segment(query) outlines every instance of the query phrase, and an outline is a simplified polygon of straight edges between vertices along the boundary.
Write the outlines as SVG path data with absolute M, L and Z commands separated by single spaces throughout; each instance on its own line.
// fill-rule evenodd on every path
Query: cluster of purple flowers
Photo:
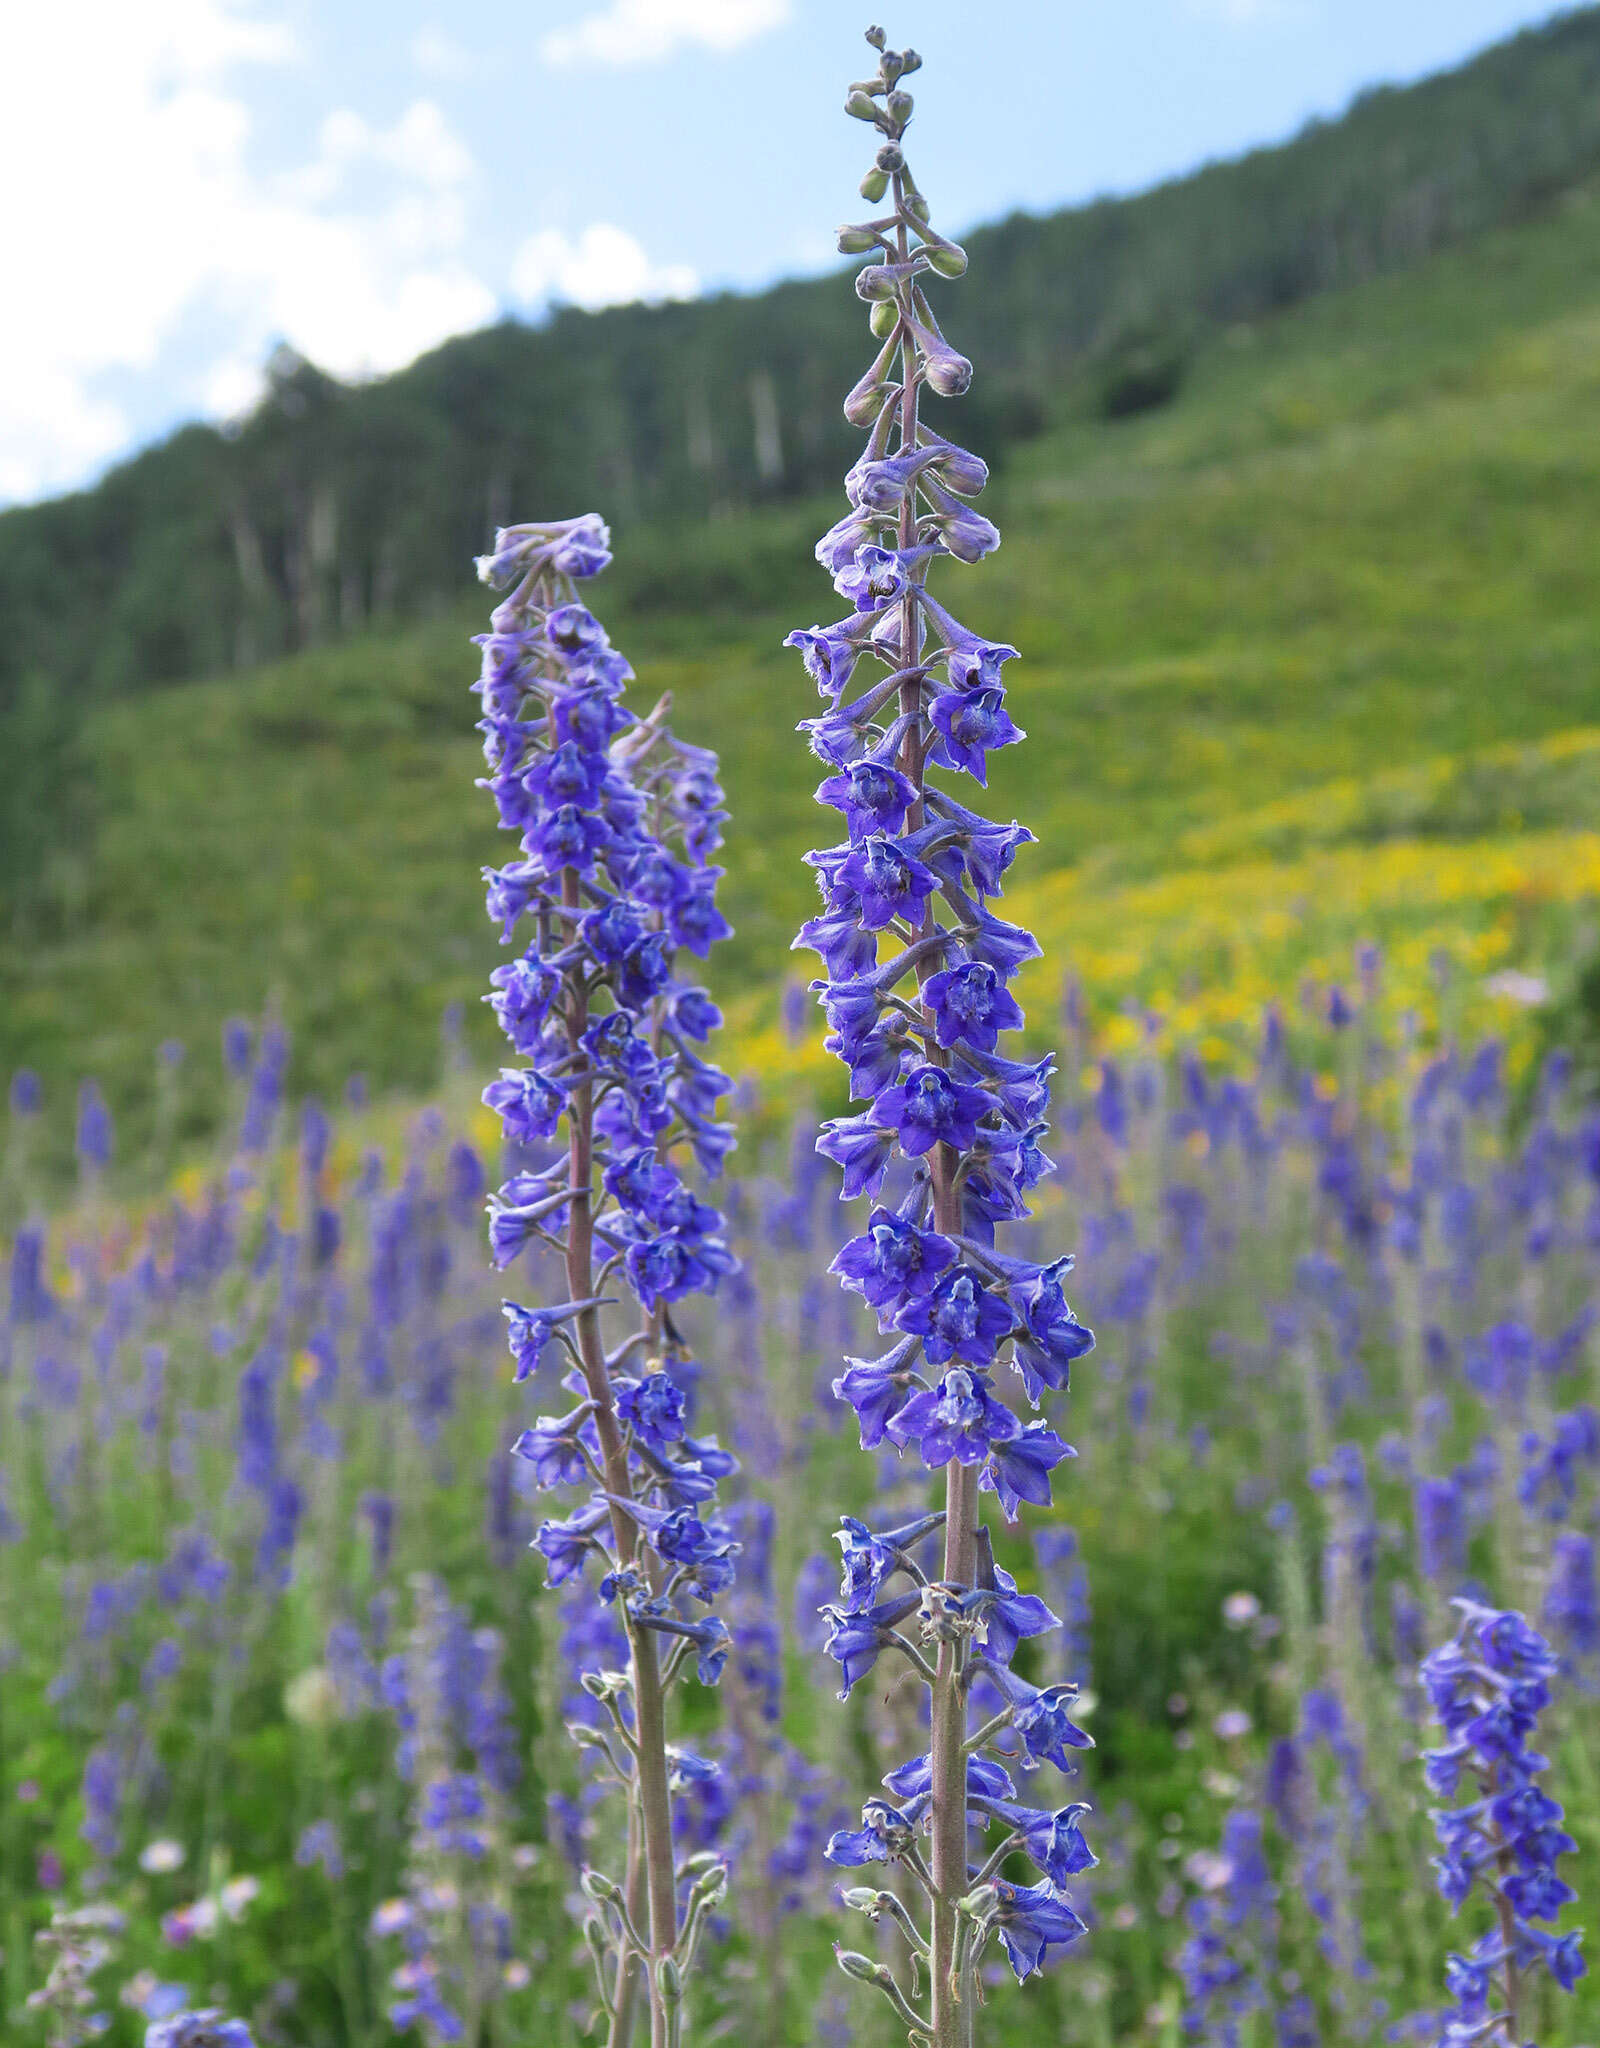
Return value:
M 737 1540 L 716 1507 L 716 1486 L 735 1466 L 713 1437 L 694 1434 L 695 1363 L 677 1316 L 684 1297 L 714 1290 L 733 1266 L 720 1214 L 688 1184 L 684 1156 L 715 1177 L 734 1139 L 716 1112 L 730 1081 L 700 1053 L 721 1016 L 702 989 L 677 971 L 682 952 L 702 958 L 729 929 L 714 899 L 723 809 L 714 756 L 673 740 L 662 703 L 641 720 L 621 701 L 632 672 L 574 589 L 610 561 L 608 531 L 593 515 L 502 530 L 479 574 L 509 593 L 493 612 L 478 683 L 488 778 L 502 827 L 520 834 L 522 859 L 486 872 L 489 911 L 505 939 L 531 926 L 526 948 L 493 975 L 489 1003 L 520 1060 L 484 1092 L 522 1166 L 490 1199 L 490 1246 L 501 1269 L 533 1246 L 559 1259 L 566 1298 L 538 1306 L 505 1303 L 517 1381 L 531 1380 L 552 1353 L 568 1367 L 559 1383 L 576 1405 L 537 1418 L 512 1447 L 539 1486 L 584 1489 L 575 1511 L 543 1522 L 533 1539 L 555 1587 L 597 1565 L 597 1598 L 617 1612 L 627 1635 L 628 1669 L 585 1671 L 581 1683 L 605 1711 L 606 1725 L 573 1730 L 627 1788 L 634 1857 L 624 1885 L 587 1873 L 600 1996 L 617 2039 L 626 2039 L 642 1984 L 659 2041 L 675 2014 L 701 1921 L 724 1879 L 716 1857 L 675 1859 L 672 1827 L 673 1767 L 664 1732 L 663 1692 L 683 1672 L 715 1685 L 729 1653 L 729 1629 L 710 1609 L 732 1583 Z M 631 1328 L 608 1337 L 601 1318 L 615 1285 L 636 1299 Z
M 1481 2042 L 1495 2048 L 1520 2048 L 1526 2037 L 1528 1977 L 1542 1972 L 1569 1993 L 1586 1970 L 1579 1929 L 1557 1934 L 1553 1926 L 1575 1894 L 1558 1872 L 1558 1862 L 1576 1846 L 1564 1827 L 1564 1808 L 1540 1786 L 1549 1761 L 1531 1746 L 1559 1664 L 1550 1644 L 1521 1615 L 1458 1598 L 1461 1625 L 1454 1639 L 1432 1653 L 1421 1666 L 1422 1684 L 1446 1739 L 1423 1758 L 1427 1785 L 1440 1798 L 1468 1798 L 1433 1815 L 1440 1853 L 1434 1859 L 1440 1893 L 1457 1912 L 1480 1887 L 1493 1907 L 1495 1924 L 1464 1953 L 1450 1955 L 1445 1978 L 1455 2004 L 1439 2036 L 1440 2048 Z
M 406 1892 L 375 1910 L 372 1932 L 400 1939 L 404 1957 L 390 1973 L 389 2021 L 397 2030 L 415 2026 L 430 2044 L 475 2039 L 482 2017 L 506 1988 L 513 1954 L 506 1888 L 505 1805 L 521 1777 L 521 1762 L 510 1730 L 510 1704 L 500 1680 L 501 1642 L 495 1630 L 472 1630 L 436 1581 L 423 1576 L 414 1585 L 415 1614 L 406 1648 L 385 1659 L 377 1675 L 377 1689 L 398 1725 L 397 1770 L 412 1792 L 412 1806 Z M 321 1861 L 331 1877 L 338 1854 L 337 1840 L 302 1838 L 298 1851 L 306 1862 Z
M 1273 2001 L 1272 1973 L 1276 1958 L 1276 1890 L 1264 1849 L 1261 1817 L 1248 1807 L 1230 1812 L 1223 1829 L 1212 1889 L 1191 1900 L 1186 1913 L 1188 1935 L 1174 1962 L 1185 1993 L 1181 2025 L 1186 2042 L 1236 2048 L 1249 2014 L 1270 2008 Z
M 997 529 L 968 502 L 986 483 L 985 463 L 932 428 L 920 414 L 922 395 L 962 396 L 972 368 L 943 337 L 924 291 L 929 280 L 961 276 L 966 255 L 934 230 L 900 145 L 914 105 L 902 82 L 921 62 L 869 30 L 878 73 L 850 90 L 846 111 L 877 128 L 882 142 L 861 191 L 888 212 L 839 232 L 840 253 L 866 257 L 855 283 L 882 347 L 844 406 L 868 441 L 845 481 L 851 507 L 816 547 L 849 613 L 790 636 L 826 705 L 801 727 L 827 771 L 816 797 L 840 816 L 843 840 L 810 854 L 824 903 L 796 942 L 820 956 L 825 975 L 813 984 L 860 1111 L 825 1124 L 818 1149 L 842 1169 L 844 1197 L 872 1196 L 866 1229 L 841 1249 L 832 1270 L 872 1308 L 891 1346 L 875 1360 L 852 1359 L 834 1388 L 858 1414 L 864 1449 L 888 1442 L 947 1475 L 945 1512 L 881 1534 L 845 1520 L 843 1590 L 826 1618 L 846 1693 L 886 1650 L 910 1661 L 932 1690 L 930 1753 L 890 1771 L 857 1830 L 836 1834 L 827 1853 L 839 1864 L 901 1863 L 931 1899 L 932 2019 L 920 2019 L 890 1972 L 846 1953 L 841 1966 L 879 1986 L 903 2016 L 941 2045 L 968 2037 L 974 1974 L 988 1936 L 998 1932 L 1020 1979 L 1083 1931 L 1061 1885 L 1092 1861 L 1077 1826 L 1083 1806 L 1023 1807 L 1004 1767 L 981 1752 L 1006 1728 L 1021 1738 L 1025 1768 L 1046 1760 L 1065 1770 L 1088 1739 L 1068 1718 L 1075 1686 L 1034 1687 L 1010 1668 L 1018 1643 L 1058 1624 L 996 1564 L 978 1513 L 978 1490 L 993 1491 L 1006 1517 L 1051 1499 L 1051 1473 L 1073 1450 L 1034 1410 L 1093 1342 L 1062 1293 L 1070 1258 L 1039 1264 L 997 1250 L 996 1225 L 1028 1216 L 1025 1194 L 1049 1168 L 1040 1147 L 1053 1062 L 1010 1059 L 1000 1040 L 1024 1022 L 1010 983 L 1039 945 L 991 907 L 1028 830 L 983 818 L 928 774 L 940 770 L 986 785 L 989 755 L 1024 737 L 1008 712 L 1002 671 L 1018 650 L 968 631 L 925 586 L 936 561 L 977 562 L 1000 544 Z M 968 1820 L 1003 1830 L 1001 1845 L 973 1871 Z M 1034 1859 L 1041 1881 L 1021 1887 L 998 1874 L 1016 1850 Z M 905 1911 L 889 1892 L 851 1895 L 869 1917 Z M 944 1557 L 925 1572 L 914 1552 L 941 1525 Z M 987 1716 L 969 1739 L 969 1707 Z

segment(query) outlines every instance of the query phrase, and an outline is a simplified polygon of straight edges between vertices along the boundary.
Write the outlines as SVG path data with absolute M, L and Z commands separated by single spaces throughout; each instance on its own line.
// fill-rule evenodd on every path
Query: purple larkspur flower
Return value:
M 1050 1762 L 1069 1776 L 1077 1770 L 1069 1752 L 1093 1748 L 1093 1739 L 1070 1719 L 1070 1710 L 1080 1690 L 1073 1684 L 1057 1684 L 1036 1688 L 989 1658 L 983 1665 L 1013 1710 L 1013 1724 L 1023 1739 L 1028 1758 L 1035 1763 Z
M 820 784 L 816 792 L 817 800 L 843 812 L 852 843 L 874 834 L 895 834 L 901 832 L 916 794 L 913 783 L 893 765 L 873 758 L 854 762 Z
M 840 1666 L 841 1688 L 839 1697 L 846 1700 L 855 1684 L 871 1670 L 884 1650 L 894 1644 L 896 1628 L 917 1609 L 920 1596 L 915 1590 L 852 1612 L 828 1605 L 821 1610 L 827 1625 L 826 1651 Z
M 1024 1020 L 1022 1011 L 993 967 L 982 961 L 970 961 L 932 976 L 923 988 L 923 999 L 934 1021 L 936 1038 L 942 1046 L 966 1045 L 986 1052 L 995 1049 L 1000 1032 L 1021 1028 Z
M 985 1800 L 982 1811 L 1019 1835 L 1026 1854 L 1054 1885 L 1063 1885 L 1071 1878 L 1097 1866 L 1098 1861 L 1082 1835 L 1080 1817 L 1091 1810 L 1085 1802 L 1074 1802 L 1053 1811 L 1024 1807 L 1009 1800 Z
M 530 1464 L 538 1484 L 543 1487 L 582 1484 L 591 1474 L 592 1466 L 583 1441 L 584 1426 L 593 1413 L 593 1403 L 587 1403 L 563 1417 L 539 1417 L 532 1428 L 523 1430 L 510 1447 L 512 1454 Z
M 532 1145 L 553 1135 L 565 1108 L 565 1092 L 533 1069 L 506 1069 L 501 1078 L 483 1091 L 482 1101 L 500 1117 L 507 1139 L 514 1143 Z
M 914 1394 L 885 1422 L 886 1435 L 903 1448 L 915 1444 L 926 1466 L 942 1467 L 953 1459 L 970 1466 L 983 1463 L 994 1443 L 1020 1434 L 1018 1418 L 994 1395 L 984 1376 L 955 1365 L 933 1387 Z
M 982 785 L 987 785 L 987 753 L 1021 741 L 1026 735 L 1014 724 L 1004 707 L 1004 693 L 998 686 L 966 692 L 953 690 L 941 693 L 933 700 L 932 719 L 940 738 L 935 757 L 943 765 L 969 773 Z
M 920 1517 L 912 1523 L 876 1534 L 854 1517 L 843 1516 L 835 1539 L 841 1546 L 842 1582 L 838 1599 L 844 1613 L 857 1613 L 871 1607 L 876 1601 L 884 1579 L 899 1570 L 909 1568 L 908 1552 L 940 1523 L 942 1517 L 936 1513 Z
M 832 886 L 836 895 L 854 891 L 859 921 L 865 930 L 877 933 L 898 919 L 914 926 L 920 922 L 938 880 L 931 870 L 896 841 L 882 833 L 873 833 L 852 846 L 834 869 Z
M 1008 1520 L 1014 1520 L 1023 1501 L 1046 1507 L 1052 1502 L 1050 1475 L 1059 1464 L 1076 1456 L 1075 1450 L 1041 1420 L 1027 1421 L 1014 1437 L 997 1437 L 990 1445 L 990 1453 L 981 1482 L 996 1493 Z
M 862 1827 L 857 1830 L 841 1830 L 831 1836 L 824 1851 L 827 1860 L 843 1867 L 863 1867 L 873 1863 L 897 1861 L 915 1845 L 916 1819 L 914 1813 L 880 1800 L 867 1801 L 862 1810 Z
M 1012 1311 L 1003 1296 L 985 1287 L 973 1269 L 963 1266 L 944 1274 L 928 1292 L 918 1295 L 901 1307 L 895 1318 L 898 1327 L 923 1339 L 923 1351 L 930 1363 L 941 1364 L 955 1358 L 978 1368 L 991 1366 L 998 1344 L 1012 1331 Z
M 951 1241 L 883 1208 L 873 1208 L 865 1234 L 846 1242 L 829 1266 L 875 1310 L 891 1310 L 929 1293 L 959 1255 Z
M 985 1090 L 959 1082 L 941 1068 L 924 1063 L 913 1068 L 900 1083 L 884 1091 L 869 1114 L 869 1122 L 896 1135 L 902 1149 L 909 1157 L 920 1157 L 936 1144 L 944 1142 L 958 1151 L 970 1150 L 976 1142 L 978 1122 L 988 1114 L 991 1102 Z

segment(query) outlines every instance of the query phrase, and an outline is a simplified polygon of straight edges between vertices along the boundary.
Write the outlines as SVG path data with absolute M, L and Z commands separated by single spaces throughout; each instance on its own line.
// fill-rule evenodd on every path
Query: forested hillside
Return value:
M 536 329 L 508 322 L 450 342 L 396 376 L 351 389 L 288 357 L 275 365 L 269 398 L 236 434 L 193 425 L 116 470 L 92 491 L 0 515 L 0 702 L 14 702 L 27 678 L 120 691 L 243 666 L 381 621 L 425 615 L 462 590 L 463 564 L 496 521 L 526 509 L 597 504 L 623 529 L 670 516 L 672 525 L 827 486 L 852 453 L 837 401 L 859 367 L 861 309 L 833 278 L 680 305 L 562 313 Z M 1600 9 L 1583 8 L 1417 87 L 1368 93 L 1339 121 L 1144 194 L 1036 218 L 1018 214 L 969 238 L 975 289 L 960 301 L 961 343 L 982 367 L 961 428 L 991 456 L 1036 431 L 1076 397 L 1116 414 L 1168 396 L 1201 335 L 1418 261 L 1437 248 L 1541 208 L 1600 164 Z M 46 746 L 39 709 L 9 730 L 11 748 Z

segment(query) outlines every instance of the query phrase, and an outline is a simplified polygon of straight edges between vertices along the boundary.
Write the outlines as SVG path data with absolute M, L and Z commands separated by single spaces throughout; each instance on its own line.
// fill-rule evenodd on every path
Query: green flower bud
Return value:
M 893 268 L 883 260 L 863 267 L 856 275 L 855 288 L 858 297 L 870 303 L 894 299 L 899 281 Z
M 893 332 L 898 316 L 898 305 L 891 299 L 876 302 L 872 306 L 869 324 L 874 338 L 885 339 Z
M 867 122 L 876 122 L 879 117 L 879 110 L 871 97 L 860 86 L 851 90 L 846 99 L 845 110 L 848 115 Z
M 835 1960 L 844 1973 L 857 1981 L 868 1983 L 876 1981 L 879 1966 L 863 1954 L 842 1949 L 835 1946 Z
M 600 1922 L 592 1916 L 585 1920 L 584 1936 L 598 1969 L 605 1970 L 609 1965 L 611 1950 Z
M 885 196 L 889 182 L 888 175 L 875 167 L 867 172 L 861 181 L 859 188 L 860 195 L 870 203 L 875 204 Z
M 968 265 L 967 253 L 958 245 L 951 243 L 930 243 L 924 244 L 924 251 L 930 267 L 937 275 L 949 279 L 959 278 L 966 272 Z
M 845 225 L 836 230 L 836 244 L 839 254 L 847 256 L 865 254 L 878 246 L 878 239 L 871 231 L 864 228 Z

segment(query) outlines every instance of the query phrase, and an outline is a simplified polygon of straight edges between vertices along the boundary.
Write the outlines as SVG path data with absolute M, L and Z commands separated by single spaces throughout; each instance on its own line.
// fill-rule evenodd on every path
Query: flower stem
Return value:
M 630 1618 L 627 1623 L 634 1696 L 638 1794 L 648 1897 L 651 1953 L 656 1961 L 670 1955 L 677 1941 L 675 1871 L 665 1737 L 663 1693 L 654 1639 Z M 611 1527 L 619 1562 L 625 1566 L 635 1562 L 638 1535 L 632 1518 L 614 1502 L 633 1494 L 627 1453 L 606 1367 L 598 1307 L 589 1307 L 577 1317 L 578 1342 L 588 1396 L 595 1404 L 594 1418 L 608 1493 L 613 1496 Z M 573 1190 L 566 1246 L 567 1281 L 574 1300 L 593 1298 L 593 1083 L 585 1079 L 571 1090 L 569 1124 L 569 1185 Z M 587 996 L 573 989 L 566 1018 L 569 1043 L 575 1057 L 582 1052 L 582 1037 L 589 1021 Z M 665 2048 L 669 2028 L 653 1968 L 649 1974 L 653 2048 Z M 580 880 L 575 868 L 563 869 L 563 904 L 572 911 L 581 905 Z

